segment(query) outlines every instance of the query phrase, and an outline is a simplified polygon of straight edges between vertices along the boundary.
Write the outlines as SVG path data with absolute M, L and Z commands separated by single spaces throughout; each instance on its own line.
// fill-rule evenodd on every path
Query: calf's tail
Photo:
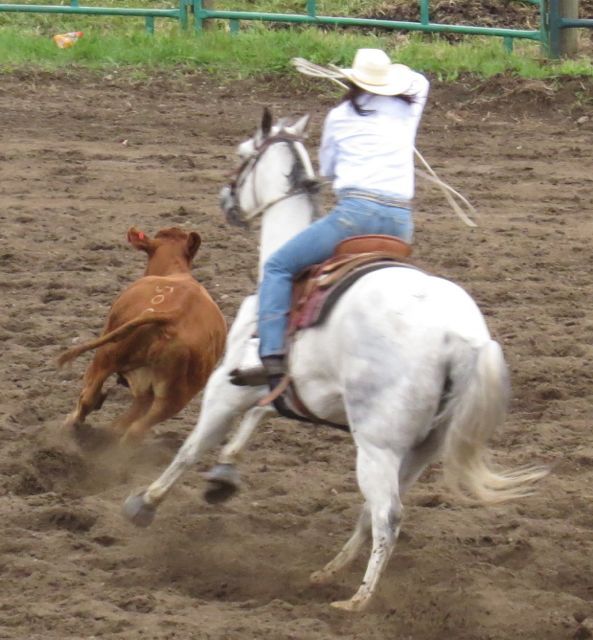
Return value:
M 83 353 L 90 350 L 95 349 L 107 343 L 119 341 L 129 336 L 133 331 L 142 326 L 151 324 L 156 325 L 166 324 L 176 317 L 170 313 L 154 314 L 142 316 L 129 321 L 128 322 L 96 339 L 69 349 L 64 352 L 58 357 L 57 362 L 60 367 L 76 358 Z

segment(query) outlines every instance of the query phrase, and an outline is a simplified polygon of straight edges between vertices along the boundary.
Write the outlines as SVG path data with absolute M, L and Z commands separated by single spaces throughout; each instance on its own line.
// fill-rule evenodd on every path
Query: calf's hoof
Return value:
M 144 492 L 129 496 L 124 503 L 122 511 L 125 517 L 137 527 L 148 527 L 152 522 L 156 513 L 156 507 L 146 502 L 144 498 Z
M 204 474 L 204 478 L 208 481 L 209 485 L 204 493 L 204 497 L 207 502 L 213 504 L 223 502 L 227 500 L 237 493 L 240 487 L 240 477 L 238 472 L 234 465 L 230 464 L 216 464 L 212 469 Z
M 77 413 L 78 412 L 73 412 L 66 417 L 61 426 L 61 431 L 65 433 L 75 433 L 81 430 L 83 423 Z

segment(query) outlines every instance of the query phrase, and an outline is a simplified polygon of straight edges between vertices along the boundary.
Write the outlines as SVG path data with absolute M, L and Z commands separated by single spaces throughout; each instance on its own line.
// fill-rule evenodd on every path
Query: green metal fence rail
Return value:
M 71 0 L 70 5 L 4 4 L 0 4 L 0 12 L 50 13 L 69 14 L 78 14 L 112 16 L 145 17 L 145 29 L 150 33 L 154 33 L 154 22 L 155 18 L 177 19 L 183 29 L 189 24 L 188 15 L 191 5 L 191 0 L 179 0 L 178 8 L 170 9 L 145 8 L 103 7 L 80 6 L 78 0 Z
M 545 12 L 545 16 L 547 21 L 546 27 L 548 32 L 548 50 L 550 57 L 557 58 L 563 53 L 561 49 L 561 33 L 563 29 L 584 28 L 593 28 L 593 19 L 570 19 L 562 16 L 560 0 L 547 0 L 548 4 Z
M 318 25 L 324 24 L 330 25 L 378 27 L 391 29 L 437 33 L 450 33 L 471 35 L 494 36 L 503 38 L 506 48 L 512 49 L 513 39 L 525 39 L 537 41 L 547 48 L 548 36 L 544 11 L 545 0 L 526 0 L 532 4 L 540 7 L 540 28 L 531 30 L 443 24 L 431 22 L 429 16 L 429 0 L 420 0 L 420 22 L 386 20 L 380 19 L 324 16 L 316 15 L 316 0 L 306 0 L 307 14 L 290 14 L 255 12 L 218 10 L 205 7 L 203 0 L 192 0 L 195 28 L 199 31 L 203 28 L 205 20 L 216 19 L 229 20 L 230 30 L 236 33 L 242 20 L 253 20 Z

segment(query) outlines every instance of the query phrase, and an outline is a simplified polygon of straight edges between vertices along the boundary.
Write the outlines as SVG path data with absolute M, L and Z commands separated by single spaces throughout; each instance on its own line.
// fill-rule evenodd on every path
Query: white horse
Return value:
M 447 483 L 461 495 L 483 504 L 498 503 L 528 495 L 533 484 L 549 471 L 539 466 L 507 472 L 492 468 L 485 443 L 505 415 L 509 389 L 507 369 L 500 346 L 490 336 L 484 318 L 472 298 L 456 284 L 413 268 L 393 266 L 365 274 L 342 296 L 323 325 L 299 332 L 289 357 L 290 374 L 305 405 L 320 418 L 348 425 L 357 448 L 356 474 L 364 502 L 355 531 L 338 555 L 310 579 L 317 584 L 330 583 L 336 572 L 350 564 L 372 533 L 372 551 L 361 586 L 350 600 L 331 603 L 345 610 L 362 610 L 368 605 L 397 540 L 402 514 L 401 498 L 429 463 L 441 456 Z M 145 490 L 128 498 L 123 513 L 139 527 L 151 523 L 157 507 L 184 471 L 228 434 L 235 417 L 244 416 L 236 435 L 223 449 L 218 464 L 208 477 L 213 487 L 211 499 L 223 499 L 238 487 L 238 475 L 232 464 L 263 416 L 275 410 L 256 405 L 268 392 L 267 387 L 241 387 L 230 384 L 230 372 L 244 363 L 246 349 L 256 328 L 257 300 L 253 295 L 244 299 L 228 337 L 226 355 L 206 386 L 198 422 L 166 471 Z M 232 185 L 220 194 L 227 216 L 247 220 L 261 214 L 260 270 L 270 254 L 311 223 L 315 207 L 311 186 L 316 177 L 303 143 L 308 115 L 291 126 L 279 121 L 274 127 L 267 109 L 257 134 L 238 147 L 243 162 Z

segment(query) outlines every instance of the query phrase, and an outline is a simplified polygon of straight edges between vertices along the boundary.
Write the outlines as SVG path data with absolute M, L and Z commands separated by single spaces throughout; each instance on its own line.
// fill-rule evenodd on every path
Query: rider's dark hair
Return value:
M 352 82 L 348 82 L 348 88 L 346 93 L 340 102 L 349 102 L 358 115 L 365 116 L 374 112 L 374 110 L 366 109 L 360 105 L 360 100 L 361 96 L 370 94 L 363 89 Z M 414 97 L 407 94 L 397 94 L 388 97 L 392 97 L 395 99 L 402 100 L 408 104 L 412 104 L 414 101 Z

